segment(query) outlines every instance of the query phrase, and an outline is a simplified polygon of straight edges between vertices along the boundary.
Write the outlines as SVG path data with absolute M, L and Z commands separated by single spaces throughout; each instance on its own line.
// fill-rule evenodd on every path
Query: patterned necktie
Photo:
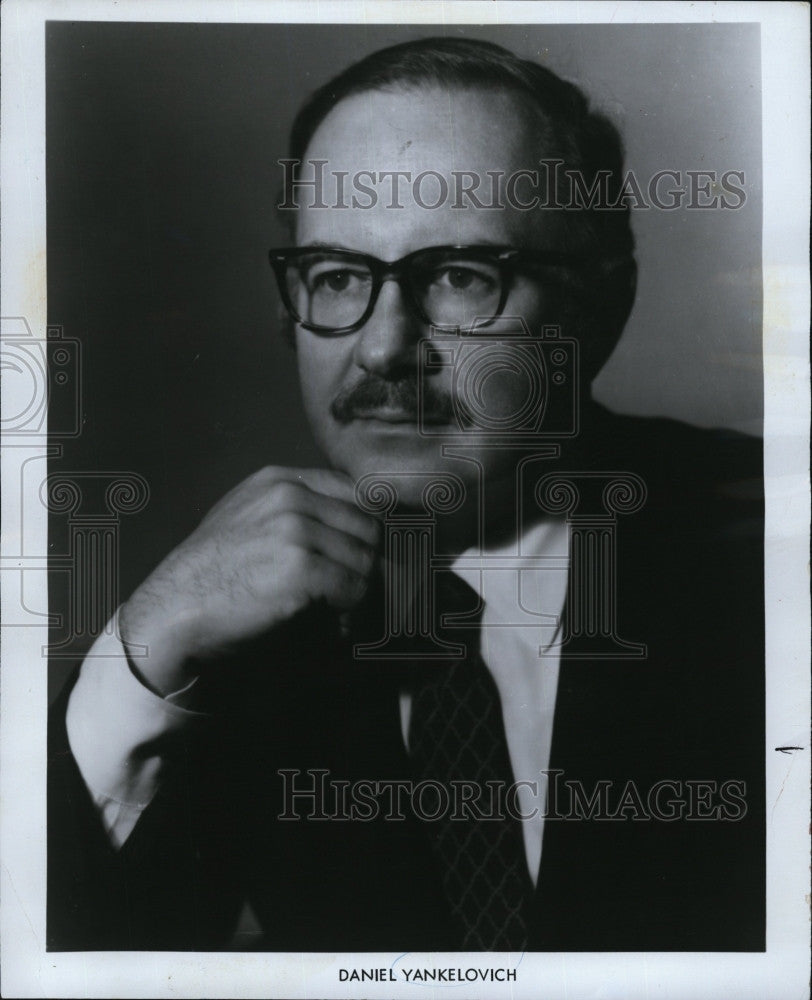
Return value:
M 465 641 L 468 655 L 450 663 L 426 667 L 425 678 L 414 690 L 408 739 L 417 781 L 430 782 L 420 800 L 423 820 L 442 873 L 443 888 L 454 915 L 462 927 L 462 950 L 525 950 L 527 942 L 527 912 L 533 892 L 526 865 L 520 822 L 505 811 L 506 804 L 516 810 L 515 795 L 505 798 L 505 789 L 513 783 L 498 690 L 479 652 L 479 630 L 464 632 L 454 630 L 453 639 Z M 460 587 L 474 593 L 456 577 L 446 583 L 458 592 Z M 450 607 L 442 590 L 438 605 L 446 612 Z M 468 806 L 460 804 L 473 790 L 477 797 Z

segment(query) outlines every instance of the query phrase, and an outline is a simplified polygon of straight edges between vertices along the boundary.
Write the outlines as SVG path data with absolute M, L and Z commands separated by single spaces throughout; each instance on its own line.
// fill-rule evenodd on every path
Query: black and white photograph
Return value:
M 400 997 L 444 989 L 460 997 L 802 997 L 809 957 L 808 234 L 808 8 L 797 4 L 663 5 L 424 4 L 230 5 L 226 4 L 6 4 L 3 14 L 3 597 L 4 966 L 18 996 Z M 26 69 L 6 37 L 37 55 Z

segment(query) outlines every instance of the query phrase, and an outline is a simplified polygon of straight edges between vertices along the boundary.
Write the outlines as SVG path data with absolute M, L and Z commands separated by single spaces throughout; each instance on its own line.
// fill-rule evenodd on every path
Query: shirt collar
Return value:
M 539 610 L 560 615 L 566 595 L 567 573 L 562 571 L 562 563 L 567 560 L 569 535 L 566 517 L 548 517 L 535 523 L 521 535 L 497 546 L 481 549 L 477 546 L 471 547 L 460 555 L 451 566 L 451 570 L 472 588 L 489 609 L 489 618 L 509 620 L 516 607 L 516 573 L 537 574 L 536 581 L 545 594 L 544 608 Z M 535 562 L 528 566 L 528 557 L 549 557 L 552 561 L 549 569 Z

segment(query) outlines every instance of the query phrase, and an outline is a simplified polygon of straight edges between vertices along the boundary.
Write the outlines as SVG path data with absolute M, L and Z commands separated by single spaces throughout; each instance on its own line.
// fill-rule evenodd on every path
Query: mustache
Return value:
M 357 418 L 366 416 L 371 412 L 380 409 L 396 409 L 414 417 L 416 424 L 421 412 L 423 420 L 435 423 L 450 423 L 454 418 L 454 409 L 451 395 L 424 383 L 420 395 L 416 377 L 408 375 L 392 379 L 387 379 L 369 372 L 353 384 L 342 388 L 331 403 L 330 413 L 338 423 L 346 424 Z

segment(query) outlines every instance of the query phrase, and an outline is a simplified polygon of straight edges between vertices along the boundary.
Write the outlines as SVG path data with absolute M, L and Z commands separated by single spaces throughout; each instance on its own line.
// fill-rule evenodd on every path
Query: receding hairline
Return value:
M 517 123 L 524 131 L 528 139 L 528 146 L 538 146 L 535 156 L 553 158 L 559 156 L 566 161 L 567 145 L 566 138 L 552 117 L 518 86 L 512 86 L 507 82 L 483 83 L 459 81 L 447 82 L 439 79 L 401 79 L 359 88 L 342 96 L 321 118 L 308 138 L 306 146 L 301 152 L 301 159 L 305 162 L 314 139 L 333 114 L 352 100 L 376 93 L 400 95 L 419 92 L 424 93 L 438 92 L 442 94 L 480 94 L 485 97 L 509 99 L 516 116 Z

